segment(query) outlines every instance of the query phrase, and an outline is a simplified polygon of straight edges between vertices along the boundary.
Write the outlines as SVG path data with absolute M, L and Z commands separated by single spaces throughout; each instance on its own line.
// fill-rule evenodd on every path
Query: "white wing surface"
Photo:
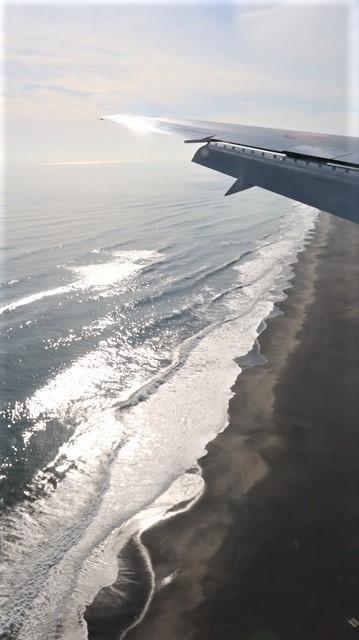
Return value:
M 179 135 L 188 143 L 206 143 L 196 151 L 192 161 L 235 178 L 235 182 L 225 195 L 230 195 L 255 185 L 359 223 L 359 138 L 335 135 L 256 127 L 188 119 L 180 119 L 161 117 L 142 117 L 123 115 L 114 115 L 101 118 L 121 124 L 138 131 L 149 131 Z

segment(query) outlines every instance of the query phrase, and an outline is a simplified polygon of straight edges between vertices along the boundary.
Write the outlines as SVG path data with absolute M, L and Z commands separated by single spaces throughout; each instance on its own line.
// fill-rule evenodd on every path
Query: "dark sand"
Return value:
M 359 628 L 354 629 L 347 620 L 359 617 L 359 347 L 358 339 L 359 226 L 321 213 L 314 239 L 299 259 L 288 298 L 279 305 L 283 314 L 268 321 L 268 326 L 259 339 L 261 352 L 267 359 L 266 364 L 247 369 L 238 377 L 229 409 L 230 426 L 208 446 L 208 455 L 200 461 L 206 486 L 205 493 L 191 510 L 161 523 L 143 534 L 142 539 L 150 553 L 156 578 L 155 594 L 143 621 L 126 635 L 126 640 L 339 640 L 359 638 Z M 114 616 L 112 624 L 90 637 L 115 639 L 121 626 Z M 163 587 L 163 579 L 177 571 L 173 581 Z
M 201 460 L 206 487 L 204 496 L 190 511 L 162 523 L 145 533 L 142 538 L 151 555 L 158 587 L 144 620 L 125 637 L 131 640 L 213 639 L 230 640 L 337 640 L 359 637 L 359 630 L 348 624 L 348 619 L 359 616 L 359 348 L 358 338 L 359 226 L 321 213 L 314 240 L 299 259 L 294 280 L 286 301 L 279 305 L 284 314 L 272 319 L 260 337 L 261 352 L 268 360 L 267 364 L 245 370 L 238 378 L 230 405 L 230 425 L 208 448 L 208 455 Z M 167 586 L 160 588 L 162 578 L 178 570 L 176 578 Z

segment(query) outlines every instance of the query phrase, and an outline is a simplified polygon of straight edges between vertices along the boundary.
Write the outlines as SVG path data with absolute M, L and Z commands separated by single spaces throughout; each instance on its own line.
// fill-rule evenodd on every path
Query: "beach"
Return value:
M 205 455 L 210 442 L 222 443 L 221 435 L 228 423 L 228 406 L 239 369 L 264 360 L 257 352 L 256 340 L 275 304 L 282 300 L 297 257 L 313 235 L 317 211 L 259 189 L 244 193 L 239 200 L 223 200 L 226 178 L 215 185 L 210 174 L 191 178 L 183 196 L 184 173 L 177 172 L 173 183 L 173 166 L 163 167 L 163 173 L 146 164 L 152 178 L 134 203 L 132 190 L 138 178 L 136 165 L 124 166 L 119 182 L 117 166 L 34 166 L 26 172 L 16 168 L 9 178 L 9 203 L 12 225 L 9 230 L 6 280 L 0 283 L 2 293 L 1 322 L 5 350 L 1 422 L 2 472 L 0 485 L 3 595 L 0 617 L 0 634 L 35 640 L 118 637 L 152 610 L 152 585 L 163 584 L 163 596 L 178 583 L 170 575 L 171 560 L 162 571 L 156 561 L 156 542 L 147 551 L 140 541 L 157 522 L 179 523 L 186 537 L 196 536 L 197 506 L 206 504 L 210 489 L 194 509 L 205 488 L 218 481 L 221 463 L 233 475 L 240 459 L 243 470 L 238 496 L 247 494 L 267 473 L 268 462 L 245 446 L 247 437 L 238 429 L 238 446 L 230 463 L 225 454 Z M 204 567 L 221 543 L 222 514 L 212 511 L 213 545 L 202 545 Z M 200 600 L 192 592 L 202 588 L 200 575 L 187 592 L 192 606 Z M 213 463 L 213 473 L 202 477 L 199 461 Z M 171 564 L 183 567 L 189 545 L 183 540 L 183 558 Z M 37 215 L 39 234 L 33 234 L 32 218 Z M 176 551 L 180 551 L 179 539 L 172 538 Z
M 238 377 L 229 407 L 229 427 L 207 446 L 208 452 L 200 461 L 206 489 L 203 496 L 189 511 L 162 522 L 142 535 L 142 541 L 149 552 L 155 576 L 155 592 L 143 620 L 125 635 L 129 640 L 166 639 L 304 640 L 353 638 L 357 635 L 359 572 L 359 507 L 358 500 L 359 474 L 358 386 L 359 358 L 357 325 L 359 228 L 354 224 L 322 213 L 319 217 L 315 234 L 305 251 L 300 254 L 286 300 L 278 304 L 281 314 L 268 320 L 267 327 L 259 337 L 260 353 L 267 361 L 259 366 L 248 366 Z M 241 365 L 251 365 L 250 356 Z

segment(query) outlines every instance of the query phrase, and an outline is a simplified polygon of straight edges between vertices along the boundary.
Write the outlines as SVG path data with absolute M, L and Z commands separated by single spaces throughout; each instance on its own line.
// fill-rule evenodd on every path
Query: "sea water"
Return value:
M 195 166 L 136 163 L 82 165 L 13 165 L 7 169 L 0 311 L 1 331 L 1 549 L 0 637 L 44 640 L 48 638 L 87 638 L 84 610 L 102 586 L 115 581 L 119 568 L 116 557 L 130 537 L 183 504 L 190 506 L 200 495 L 204 486 L 196 461 L 205 454 L 206 444 L 225 428 L 231 388 L 241 371 L 236 360 L 250 351 L 264 322 L 283 295 L 292 274 L 291 266 L 314 228 L 316 210 L 256 188 L 230 198 L 223 198 L 231 179 Z

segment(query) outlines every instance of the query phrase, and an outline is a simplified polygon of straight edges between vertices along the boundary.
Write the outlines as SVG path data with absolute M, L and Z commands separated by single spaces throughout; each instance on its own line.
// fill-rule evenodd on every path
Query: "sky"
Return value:
M 86 2 L 6 3 L 3 7 L 3 61 L 5 104 L 5 159 L 10 162 L 113 162 L 160 161 L 190 156 L 192 151 L 177 138 L 153 134 L 139 135 L 113 123 L 100 120 L 101 115 L 122 114 L 187 117 L 252 125 L 354 135 L 358 135 L 358 70 L 355 65 L 359 58 L 358 33 L 358 6 L 355 1 L 306 1 L 286 0 L 272 1 L 200 2 L 193 4 L 181 2 L 105 3 Z

